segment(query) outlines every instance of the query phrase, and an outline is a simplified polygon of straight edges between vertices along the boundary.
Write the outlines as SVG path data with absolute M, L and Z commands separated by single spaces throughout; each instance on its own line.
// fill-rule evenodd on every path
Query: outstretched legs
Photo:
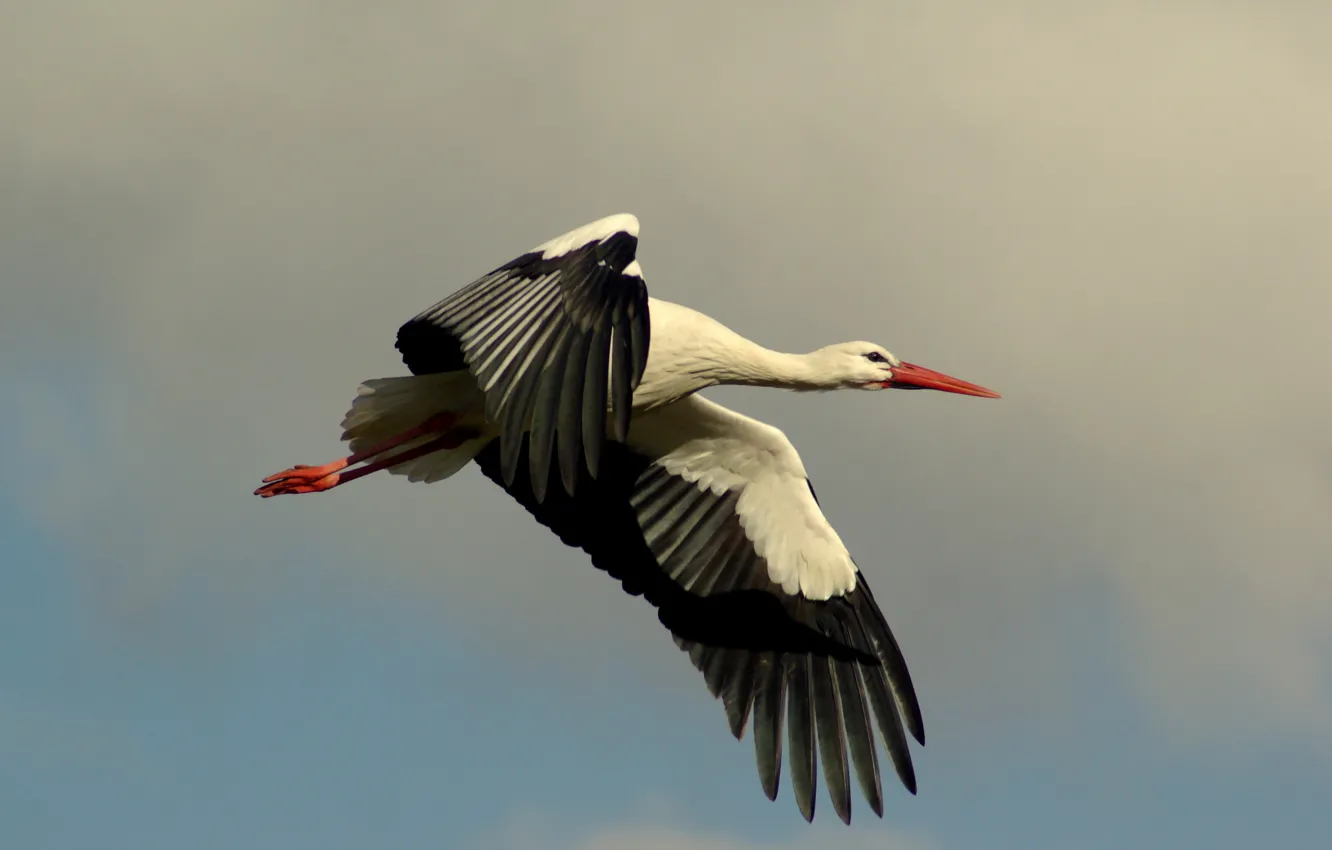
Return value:
M 441 450 L 454 449 L 476 436 L 476 432 L 468 428 L 456 429 L 452 427 L 459 417 L 454 413 L 440 413 L 428 419 L 420 425 L 410 428 L 367 449 L 320 466 L 298 465 L 263 479 L 264 485 L 254 491 L 256 495 L 266 498 L 278 495 L 321 492 L 370 474 Z M 431 435 L 433 439 L 405 451 L 382 457 L 385 452 L 417 439 Z M 349 472 L 342 472 L 347 466 L 377 458 L 364 466 Z

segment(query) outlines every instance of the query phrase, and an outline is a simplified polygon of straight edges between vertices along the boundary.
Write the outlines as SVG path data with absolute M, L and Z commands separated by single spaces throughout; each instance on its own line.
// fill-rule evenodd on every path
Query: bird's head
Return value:
M 888 389 L 929 389 L 988 398 L 1000 398 L 999 394 L 980 386 L 910 363 L 904 362 L 881 346 L 868 342 L 856 341 L 829 346 L 814 353 L 821 372 L 830 378 L 836 387 L 871 390 Z

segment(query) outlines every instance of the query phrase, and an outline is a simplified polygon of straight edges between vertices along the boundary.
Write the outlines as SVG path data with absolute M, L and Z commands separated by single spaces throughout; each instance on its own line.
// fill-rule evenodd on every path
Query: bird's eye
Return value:
M 876 351 L 865 354 L 864 357 L 869 361 L 875 363 L 885 363 L 888 361 L 883 354 Z

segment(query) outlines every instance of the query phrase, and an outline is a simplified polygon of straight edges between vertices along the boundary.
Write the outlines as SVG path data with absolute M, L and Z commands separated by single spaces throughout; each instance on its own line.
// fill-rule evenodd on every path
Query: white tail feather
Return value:
M 342 421 L 342 439 L 348 443 L 353 453 L 367 449 L 425 421 L 436 414 L 447 412 L 460 416 L 457 427 L 469 427 L 481 435 L 451 450 L 441 450 L 389 468 L 391 474 L 406 476 L 409 480 L 430 483 L 452 476 L 471 460 L 495 434 L 484 422 L 484 397 L 468 372 L 452 372 L 431 375 L 397 377 L 366 380 L 358 389 L 358 394 Z M 392 450 L 395 454 L 423 444 L 436 435 L 427 435 Z

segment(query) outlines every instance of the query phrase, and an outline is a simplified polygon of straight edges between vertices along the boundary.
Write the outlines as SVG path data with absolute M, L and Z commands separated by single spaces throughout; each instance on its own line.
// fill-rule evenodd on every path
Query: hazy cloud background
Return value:
M 883 832 L 872 835 L 857 834 L 837 826 L 829 829 L 826 825 L 807 830 L 807 834 L 788 842 L 758 844 L 724 835 L 698 831 L 686 832 L 669 823 L 680 815 L 668 804 L 657 800 L 644 814 L 636 819 L 583 831 L 571 837 L 552 833 L 551 824 L 539 815 L 519 815 L 503 828 L 481 838 L 471 850 L 527 850 L 533 848 L 569 847 L 573 850 L 619 850 L 630 847 L 646 850 L 784 850 L 814 845 L 829 850 L 932 850 L 933 844 L 916 836 Z
M 427 599 L 441 630 L 423 640 L 462 644 L 514 677 L 542 671 L 574 689 L 625 675 L 660 700 L 692 700 L 721 716 L 649 613 L 470 471 L 432 488 L 372 479 L 327 497 L 264 503 L 248 494 L 265 473 L 338 455 L 337 424 L 359 380 L 404 372 L 391 343 L 398 323 L 529 246 L 604 214 L 632 210 L 643 223 L 640 257 L 654 295 L 698 307 L 771 347 L 803 351 L 842 339 L 873 338 L 903 357 L 1003 391 L 998 403 L 914 394 L 795 395 L 737 390 L 716 395 L 785 429 L 801 450 L 829 515 L 870 577 L 903 643 L 922 693 L 931 738 L 921 771 L 980 770 L 1010 741 L 1051 752 L 1145 734 L 1171 765 L 1268 769 L 1281 752 L 1332 757 L 1332 397 L 1325 379 L 1332 268 L 1332 7 L 1311 3 L 1123 3 L 1094 10 L 1055 3 L 323 3 L 180 4 L 134 0 L 116 4 L 13 3 L 0 30 L 0 380 L 9 390 L 5 502 L 73 565 L 81 627 L 162 671 L 222 669 L 254 651 L 280 582 L 323 581 L 347 594 Z M 750 752 L 715 735 L 727 758 L 744 764 Z

